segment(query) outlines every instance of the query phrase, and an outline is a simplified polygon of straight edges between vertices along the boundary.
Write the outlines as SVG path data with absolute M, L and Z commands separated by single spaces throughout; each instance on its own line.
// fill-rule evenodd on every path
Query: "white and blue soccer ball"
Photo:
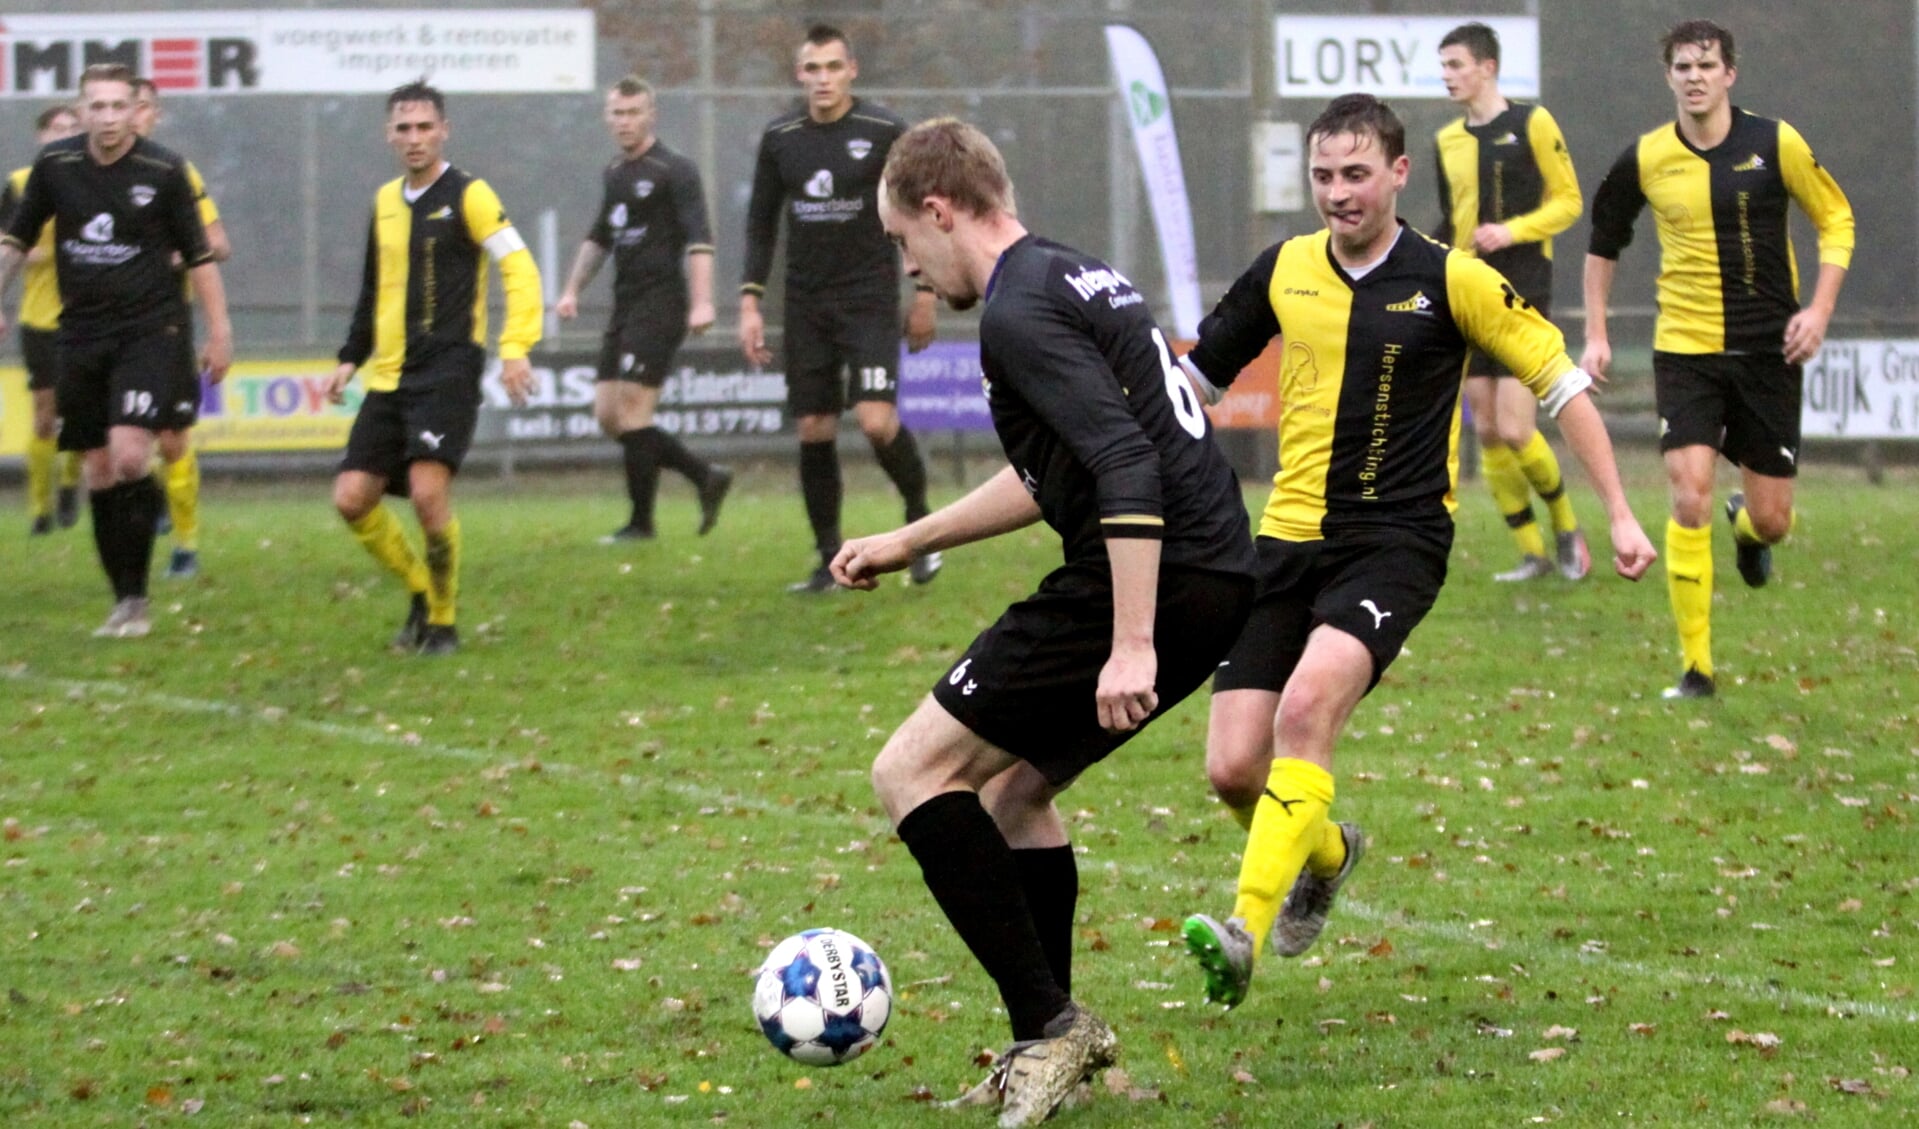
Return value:
M 853 1060 L 876 1044 L 891 1015 L 892 985 L 888 971 L 872 947 L 854 935 L 834 928 L 810 929 L 787 938 L 773 948 L 757 972 L 753 1003 L 755 1017 L 772 1046 L 792 1059 L 811 1066 L 834 1066 Z

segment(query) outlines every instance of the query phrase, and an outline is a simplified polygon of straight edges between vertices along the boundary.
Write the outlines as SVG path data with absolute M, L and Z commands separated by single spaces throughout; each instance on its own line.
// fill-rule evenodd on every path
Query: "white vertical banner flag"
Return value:
M 1196 251 L 1190 208 L 1171 111 L 1170 96 L 1154 49 L 1136 29 L 1123 25 L 1108 25 L 1104 29 L 1115 79 L 1127 110 L 1154 218 L 1177 335 L 1189 339 L 1197 337 L 1201 312 Z

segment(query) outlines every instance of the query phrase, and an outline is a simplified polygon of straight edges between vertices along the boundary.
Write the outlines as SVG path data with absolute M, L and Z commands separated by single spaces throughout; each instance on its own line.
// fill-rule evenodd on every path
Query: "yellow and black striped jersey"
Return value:
M 17 320 L 25 328 L 46 331 L 57 330 L 61 309 L 54 253 L 54 224 L 50 219 L 43 227 L 32 252 L 43 255 L 42 260 L 27 263 L 23 271 L 22 293 Z M 10 226 L 13 212 L 18 207 L 32 169 L 28 166 L 13 171 L 9 176 L 4 193 L 0 193 L 0 228 Z
M 1436 136 L 1438 180 L 1443 219 L 1436 235 L 1469 254 L 1476 254 L 1471 234 L 1480 223 L 1506 224 L 1515 244 L 1483 257 L 1532 301 L 1549 301 L 1551 294 L 1552 237 L 1570 227 L 1582 213 L 1583 199 L 1565 140 L 1553 116 L 1542 106 L 1511 101 L 1508 108 L 1482 125 L 1470 125 L 1463 116 L 1442 128 Z
M 1817 227 L 1820 262 L 1847 268 L 1854 244 L 1854 217 L 1845 195 L 1793 126 L 1734 109 L 1731 131 L 1710 152 L 1693 148 L 1674 122 L 1644 134 L 1620 156 L 1595 195 L 1590 253 L 1614 261 L 1631 241 L 1638 213 L 1650 203 L 1661 247 L 1655 350 L 1674 353 L 1781 352 L 1785 325 L 1799 308 L 1797 271 L 1788 231 L 1788 204 L 1795 201 Z
M 501 359 L 523 359 L 542 333 L 543 300 L 538 269 L 490 185 L 449 165 L 438 179 L 415 199 L 407 200 L 404 177 L 386 184 L 377 192 L 368 234 L 362 286 L 347 341 L 338 354 L 340 361 L 362 366 L 368 390 L 392 391 L 413 373 L 432 371 L 432 361 L 448 348 L 485 346 L 487 338 L 487 256 L 499 262 L 507 310 L 498 345 Z
M 1262 253 L 1206 317 L 1188 360 L 1215 385 L 1224 387 L 1278 335 L 1284 343 L 1280 377 L 1279 470 L 1261 522 L 1260 535 L 1307 542 L 1367 528 L 1444 529 L 1455 506 L 1462 375 L 1469 346 L 1501 361 L 1542 399 L 1575 368 L 1560 333 L 1486 263 L 1436 242 L 1403 224 L 1389 255 L 1356 281 L 1333 258 L 1328 231 L 1293 238 Z

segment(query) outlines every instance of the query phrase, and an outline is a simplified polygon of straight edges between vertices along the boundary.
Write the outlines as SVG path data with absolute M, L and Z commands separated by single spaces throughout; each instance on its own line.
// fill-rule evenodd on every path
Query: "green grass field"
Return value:
M 156 632 L 144 642 L 89 638 L 110 605 L 85 527 L 32 543 L 8 511 L 0 637 L 0 1121 L 12 1126 L 406 1124 L 421 1116 L 478 1125 L 987 1125 L 990 1118 L 929 1108 L 979 1077 L 976 1056 L 1008 1039 L 992 987 L 948 929 L 870 794 L 869 759 L 953 655 L 1058 556 L 1042 531 L 954 552 L 935 586 L 801 601 L 780 591 L 808 568 L 800 506 L 783 471 L 749 474 L 714 535 L 698 540 L 684 486 L 669 482 L 660 542 L 607 549 L 592 540 L 623 517 L 608 473 L 464 484 L 463 653 L 439 662 L 384 653 L 404 600 L 338 525 L 323 481 L 266 488 L 209 483 L 201 580 L 155 583 Z M 1241 836 L 1205 787 L 1203 694 L 1087 776 L 1063 804 L 1083 865 L 1076 992 L 1121 1032 L 1124 1070 L 1061 1126 L 1907 1123 L 1919 1115 L 1919 851 L 1919 495 L 1910 476 L 1876 489 L 1832 469 L 1805 477 L 1800 532 L 1765 591 L 1740 586 L 1720 527 L 1717 701 L 1667 705 L 1657 695 L 1677 674 L 1662 577 L 1503 587 L 1486 579 L 1512 552 L 1483 489 L 1467 490 L 1451 585 L 1343 743 L 1336 816 L 1363 823 L 1374 845 L 1315 954 L 1263 964 L 1250 1001 L 1230 1014 L 1207 1008 L 1176 939 L 1183 914 L 1229 909 Z M 883 1046 L 843 1069 L 804 1069 L 774 1054 L 751 1021 L 749 972 L 778 937 L 818 924 L 859 932 L 887 959 L 901 997 Z M 848 530 L 878 528 L 895 508 L 861 464 Z M 1663 492 L 1646 477 L 1634 499 L 1657 544 Z

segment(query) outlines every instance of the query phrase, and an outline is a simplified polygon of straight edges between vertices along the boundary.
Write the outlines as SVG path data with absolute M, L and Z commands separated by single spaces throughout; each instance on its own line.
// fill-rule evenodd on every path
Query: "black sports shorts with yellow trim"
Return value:
M 932 690 L 937 702 L 972 732 L 1033 766 L 1052 784 L 1064 784 L 1145 728 L 1114 734 L 1099 726 L 1096 695 L 1100 673 L 1112 654 L 1113 605 L 1110 572 L 1103 562 L 1093 566 L 1065 566 L 1048 575 L 1034 594 L 1015 604 L 981 634 Z M 1157 707 L 1147 723 L 1172 708 L 1203 683 L 1230 648 L 1252 603 L 1253 583 L 1250 577 L 1168 566 L 1161 569 L 1155 623 Z
M 1698 444 L 1712 447 L 1734 463 L 1763 476 L 1794 478 L 1801 435 L 1802 366 L 1788 363 L 1777 353 L 1723 354 L 1684 354 L 1654 351 L 1653 360 L 1656 406 L 1661 422 L 1661 452 Z
M 153 431 L 189 428 L 198 415 L 198 380 L 190 333 L 185 325 L 168 323 L 141 329 L 85 336 L 59 330 L 60 377 L 56 390 L 56 406 L 62 421 L 58 447 L 63 450 L 90 450 L 106 447 L 109 428 L 127 425 Z
M 1491 355 L 1469 347 L 1467 357 L 1465 375 L 1469 377 L 1489 376 L 1499 378 L 1515 378 L 1509 368 Z M 1550 320 L 1551 314 L 1550 283 L 1541 292 L 1543 297 L 1529 297 L 1530 304 L 1544 317 Z
M 470 447 L 482 399 L 480 380 L 485 354 L 475 347 L 447 351 L 424 368 L 422 383 L 414 383 L 415 373 L 409 372 L 396 390 L 367 392 L 351 429 L 340 470 L 364 472 L 384 477 L 388 494 L 406 497 L 410 490 L 408 467 L 415 461 L 437 461 L 457 474 Z
M 840 414 L 850 404 L 868 401 L 896 402 L 902 321 L 897 297 L 880 302 L 871 299 L 832 303 L 812 299 L 786 302 L 783 337 L 789 409 L 795 416 Z
M 618 316 L 603 336 L 596 377 L 598 381 L 625 381 L 656 389 L 662 387 L 671 370 L 674 360 L 688 333 L 688 308 L 684 301 L 677 302 L 653 300 L 628 314 Z
M 1262 536 L 1256 539 L 1256 596 L 1243 632 L 1214 677 L 1214 692 L 1249 689 L 1281 692 L 1301 658 L 1312 630 L 1324 623 L 1352 636 L 1365 646 L 1373 659 L 1369 692 L 1402 649 L 1408 636 L 1430 611 L 1445 581 L 1452 538 L 1449 526 L 1444 533 L 1381 529 L 1310 542 L 1294 542 Z
M 47 391 L 57 388 L 61 367 L 57 330 L 39 329 L 23 326 L 19 330 L 24 365 L 28 378 L 29 391 Z

